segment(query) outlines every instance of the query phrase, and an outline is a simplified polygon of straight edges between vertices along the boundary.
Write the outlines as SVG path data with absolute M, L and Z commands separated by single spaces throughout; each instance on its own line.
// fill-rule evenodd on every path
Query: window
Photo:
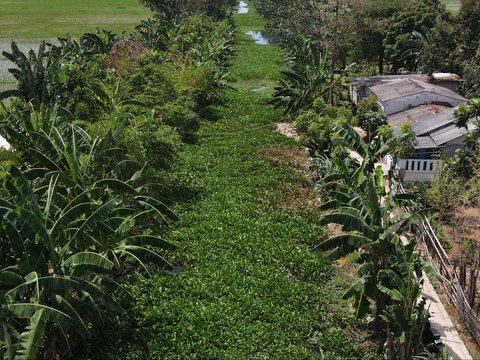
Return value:
M 433 162 L 430 162 L 430 171 L 433 171 Z
M 411 170 L 414 170 L 415 168 L 415 161 L 412 161 L 411 166 Z
M 409 162 L 407 159 L 405 169 L 408 170 Z
M 421 165 L 421 161 L 418 161 L 417 164 L 417 171 L 420 171 Z
M 423 167 L 423 171 L 426 171 L 427 169 L 427 161 L 424 161 Z

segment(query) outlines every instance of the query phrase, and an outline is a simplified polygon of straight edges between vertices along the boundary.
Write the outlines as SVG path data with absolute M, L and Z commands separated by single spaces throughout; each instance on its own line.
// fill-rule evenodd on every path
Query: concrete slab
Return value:
M 451 355 L 451 359 L 456 360 L 473 360 L 472 356 L 469 353 L 459 334 L 455 328 L 445 308 L 439 298 L 431 283 L 424 273 L 425 281 L 422 294 L 427 300 L 427 306 L 431 315 L 430 322 L 433 329 L 440 334 L 441 342 L 446 345 L 446 349 Z

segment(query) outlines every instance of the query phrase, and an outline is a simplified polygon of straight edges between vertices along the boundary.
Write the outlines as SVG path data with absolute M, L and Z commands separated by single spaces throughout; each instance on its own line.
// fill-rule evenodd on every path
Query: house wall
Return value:
M 443 152 L 442 157 L 447 158 L 449 158 L 454 157 L 456 150 L 460 149 L 464 147 L 464 141 L 466 137 L 465 135 L 462 136 L 457 138 L 445 144 L 445 147 Z
M 456 93 L 458 93 L 458 81 L 436 81 L 432 83 L 435 85 L 440 86 L 450 90 Z
M 404 182 L 405 181 L 423 181 L 421 182 L 431 181 L 433 177 L 441 172 L 443 168 L 443 160 L 434 159 L 436 160 L 428 159 L 398 159 L 395 165 L 392 156 L 385 156 L 384 162 L 391 168 L 395 166 L 394 171 L 395 175 L 402 178 Z
M 431 181 L 433 177 L 441 172 L 443 167 L 443 161 L 439 160 L 411 159 L 400 159 L 397 164 L 395 171 L 399 176 L 403 176 L 403 181 Z
M 450 104 L 453 108 L 454 107 L 459 105 L 464 102 L 441 95 L 435 94 L 428 92 L 423 92 L 416 94 L 412 95 L 403 97 L 399 99 L 386 101 L 378 100 L 379 104 L 383 107 L 387 115 L 391 115 L 399 112 L 404 111 L 417 106 L 424 105 L 434 102 L 442 102 Z
M 365 85 L 357 84 L 351 84 L 350 87 L 350 97 L 354 104 L 358 105 L 361 101 L 367 98 L 372 95 L 372 92 L 371 92 L 369 87 Z

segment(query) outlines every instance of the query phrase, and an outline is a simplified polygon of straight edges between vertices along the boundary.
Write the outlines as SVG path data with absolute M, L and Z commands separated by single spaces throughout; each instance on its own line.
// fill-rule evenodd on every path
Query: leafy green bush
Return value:
M 142 164 L 146 163 L 146 168 L 151 169 L 155 171 L 168 169 L 172 164 L 182 144 L 182 139 L 178 131 L 171 126 L 165 125 L 159 120 L 143 114 L 134 116 L 130 113 L 124 113 L 121 109 L 111 117 L 88 126 L 88 132 L 94 136 L 104 137 L 113 132 L 117 132 L 116 139 L 119 147 L 123 149 L 126 158 L 138 164 Z
M 198 115 L 180 101 L 169 103 L 164 106 L 160 109 L 160 116 L 163 123 L 172 127 L 178 131 L 184 141 L 190 142 L 195 139 L 195 132 L 199 129 L 200 125 L 199 119 Z
M 349 124 L 355 124 L 356 120 L 351 111 L 346 108 L 335 107 L 325 103 L 324 99 L 316 99 L 314 102 L 311 110 L 304 112 L 297 117 L 295 121 L 295 127 L 303 134 L 302 138 L 305 145 L 309 147 L 311 151 L 320 151 L 325 152 L 330 150 L 333 145 L 333 138 L 335 131 L 332 125 L 339 125 L 345 122 Z
M 177 99 L 181 92 L 181 85 L 179 77 L 171 67 L 165 64 L 158 64 L 150 63 L 140 67 L 133 73 L 129 79 L 129 82 L 135 90 L 137 95 L 137 99 L 144 103 L 147 108 L 154 108 L 158 109 L 168 103 Z
M 96 81 L 104 77 L 104 73 L 97 63 L 91 63 L 87 66 L 83 66 L 77 63 L 64 63 L 55 74 L 52 86 L 57 89 L 57 94 L 56 103 L 69 111 L 76 119 L 93 121 L 97 119 L 101 114 L 103 110 L 102 104 L 96 91 L 95 86 Z
M 180 135 L 172 127 L 164 125 L 146 124 L 149 130 L 144 130 L 139 134 L 141 139 L 142 145 L 145 150 L 145 155 L 146 159 L 154 168 L 163 169 L 167 168 L 171 165 L 180 146 L 181 142 Z
M 379 127 L 386 124 L 387 117 L 385 113 L 382 108 L 378 105 L 376 96 L 370 96 L 370 97 L 360 102 L 357 109 L 357 117 L 360 125 L 368 134 L 370 140 L 375 136 Z

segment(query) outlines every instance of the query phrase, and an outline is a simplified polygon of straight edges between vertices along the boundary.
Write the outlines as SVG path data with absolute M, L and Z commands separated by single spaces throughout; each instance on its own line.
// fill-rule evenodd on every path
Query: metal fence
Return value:
M 429 220 L 428 219 L 416 225 L 416 232 L 419 240 L 424 246 L 427 257 L 436 270 L 449 300 L 454 306 L 463 325 L 468 329 L 476 343 L 480 346 L 480 317 L 476 315 L 474 311 L 468 302 L 464 291 L 459 280 L 459 275 L 450 260 L 435 232 Z M 405 192 L 402 185 L 398 184 L 400 192 Z M 407 208 L 406 211 L 412 211 Z

